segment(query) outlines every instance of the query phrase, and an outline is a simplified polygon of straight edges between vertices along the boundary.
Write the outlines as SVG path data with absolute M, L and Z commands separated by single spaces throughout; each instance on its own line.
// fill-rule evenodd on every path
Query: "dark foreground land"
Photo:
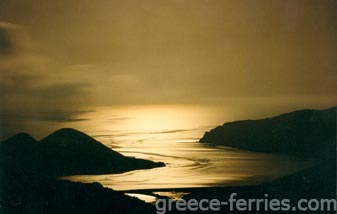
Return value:
M 132 197 L 127 196 L 122 193 L 106 188 L 102 187 L 99 183 L 85 184 L 74 182 L 59 180 L 53 178 L 36 176 L 31 177 L 26 175 L 18 175 L 17 179 L 9 181 L 2 181 L 0 208 L 0 213 L 5 214 L 77 214 L 99 214 L 118 213 L 122 214 L 129 213 L 155 213 L 155 208 L 151 205 Z
M 7 214 L 16 213 L 20 214 L 69 213 L 138 213 L 142 212 L 147 213 L 154 213 L 154 207 L 141 201 L 110 189 L 104 188 L 99 183 L 87 184 L 77 183 L 68 181 L 58 180 L 57 177 L 68 175 L 83 174 L 101 174 L 118 173 L 140 169 L 146 169 L 165 166 L 165 163 L 127 157 L 107 147 L 94 139 L 83 133 L 73 129 L 62 129 L 53 133 L 40 141 L 36 140 L 28 134 L 22 133 L 16 135 L 0 143 L 0 214 Z
M 126 157 L 112 150 L 86 135 L 73 129 L 62 129 L 50 135 L 41 141 L 37 141 L 27 134 L 20 134 L 0 143 L 0 214 L 65 214 L 70 213 L 89 214 L 131 213 L 156 213 L 155 207 L 138 199 L 127 196 L 122 193 L 104 187 L 97 183 L 87 184 L 58 180 L 57 177 L 65 175 L 82 174 L 118 173 L 138 169 L 144 169 L 164 166 L 164 164 L 145 160 Z M 325 111 L 311 111 L 297 112 L 266 120 L 242 122 L 227 124 L 205 135 L 202 141 L 206 139 L 220 145 L 224 142 L 234 142 L 246 139 L 244 146 L 249 150 L 260 150 L 263 143 L 273 143 L 266 145 L 268 152 L 298 155 L 307 157 L 311 155 L 317 161 L 316 165 L 295 174 L 281 178 L 272 182 L 254 186 L 207 188 L 181 189 L 174 190 L 191 193 L 183 199 L 218 199 L 222 201 L 227 201 L 231 193 L 237 193 L 237 199 L 264 199 L 266 193 L 270 199 L 289 199 L 295 203 L 300 199 L 327 199 L 336 198 L 336 108 Z M 186 211 L 183 213 L 287 213 L 279 211 L 275 212 L 259 211 L 243 211 L 229 212 L 228 207 L 223 207 L 220 212 L 211 212 Z M 306 133 L 315 139 L 308 138 L 307 142 L 299 139 Z M 137 192 L 152 195 L 153 190 L 136 191 Z M 315 211 L 314 213 L 335 213 L 335 211 Z M 303 212 L 294 211 L 290 213 L 310 213 L 309 211 Z M 182 213 L 173 209 L 170 213 Z M 228 139 L 228 141 L 222 141 L 217 138 Z M 292 124 L 292 128 L 288 130 L 287 126 Z M 262 139 L 260 134 L 265 135 Z
M 38 214 L 51 213 L 83 213 L 94 214 L 98 213 L 102 214 L 115 213 L 156 213 L 155 207 L 140 200 L 127 196 L 122 193 L 103 187 L 99 183 L 86 184 L 54 179 L 55 178 L 40 177 L 17 174 L 16 180 L 2 180 L 1 197 L 1 213 L 7 214 L 16 213 Z M 221 201 L 227 201 L 231 193 L 237 193 L 236 199 L 265 199 L 264 194 L 268 194 L 268 199 L 290 199 L 295 203 L 300 199 L 328 199 L 335 198 L 336 181 L 335 172 L 336 167 L 335 163 L 332 159 L 331 162 L 325 162 L 311 168 L 290 176 L 285 177 L 270 183 L 254 186 L 207 188 L 176 189 L 171 191 L 180 191 L 191 193 L 183 198 L 186 200 L 193 199 L 218 199 Z M 221 211 L 217 212 L 194 211 L 192 212 L 185 211 L 184 213 L 288 213 L 286 212 L 268 212 L 264 211 L 256 212 L 241 211 L 233 212 L 229 212 L 229 207 L 222 207 Z M 151 195 L 153 191 L 168 191 L 166 190 L 145 190 L 136 192 Z M 335 211 L 317 212 L 307 212 L 290 212 L 293 213 L 335 213 Z M 182 213 L 174 209 L 166 213 Z
M 134 191 L 134 193 L 141 193 L 155 196 L 162 199 L 168 199 L 154 194 L 152 192 L 165 191 L 187 192 L 190 193 L 182 198 L 187 201 L 191 199 L 196 199 L 199 201 L 203 199 L 217 199 L 224 202 L 229 200 L 231 194 L 236 193 L 235 199 L 246 199 L 247 202 L 250 199 L 277 199 L 289 199 L 291 207 L 296 206 L 298 201 L 301 199 L 336 199 L 336 178 L 335 174 L 336 168 L 336 163 L 334 159 L 329 161 L 323 162 L 311 168 L 306 169 L 298 173 L 278 179 L 272 182 L 254 186 L 222 187 L 198 188 L 185 188 L 177 189 L 155 190 L 142 190 Z M 319 211 L 284 211 L 280 210 L 278 211 L 264 210 L 263 205 L 260 206 L 260 211 L 254 210 L 254 206 L 251 212 L 247 210 L 242 211 L 236 210 L 231 211 L 229 206 L 221 206 L 220 210 L 215 212 L 209 211 L 186 211 L 182 212 L 175 209 L 174 203 L 172 206 L 173 210 L 166 213 L 336 213 L 335 209 L 331 205 L 331 210 Z M 266 198 L 265 194 L 269 195 Z M 166 200 L 166 206 L 168 203 Z

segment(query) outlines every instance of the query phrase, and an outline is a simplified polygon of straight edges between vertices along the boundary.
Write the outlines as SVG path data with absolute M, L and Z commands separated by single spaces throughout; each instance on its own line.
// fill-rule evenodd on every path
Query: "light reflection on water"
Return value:
M 96 175 L 80 175 L 67 177 L 67 179 L 84 182 L 98 182 L 105 186 L 118 190 L 163 189 L 198 187 L 223 186 L 256 184 L 272 180 L 283 175 L 292 173 L 311 164 L 310 162 L 289 157 L 255 153 L 227 148 L 219 148 L 197 143 L 205 131 L 217 125 L 227 121 L 234 120 L 237 115 L 234 111 L 230 112 L 222 108 L 213 108 L 197 106 L 121 106 L 119 107 L 112 107 L 96 108 L 93 112 L 88 112 L 78 117 L 87 119 L 64 124 L 64 126 L 73 127 L 87 133 L 111 148 L 127 156 L 132 156 L 166 163 L 166 167 L 144 170 L 138 170 L 120 174 Z
M 144 201 L 144 202 L 154 204 L 157 200 L 158 199 L 154 196 L 147 195 L 143 194 L 135 193 L 124 193 L 129 196 L 138 198 Z

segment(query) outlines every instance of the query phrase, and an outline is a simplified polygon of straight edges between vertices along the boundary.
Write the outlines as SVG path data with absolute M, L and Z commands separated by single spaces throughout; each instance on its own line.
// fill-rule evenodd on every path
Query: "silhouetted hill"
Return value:
M 164 166 L 164 163 L 156 163 L 151 161 L 126 157 L 119 153 L 111 149 L 87 135 L 74 129 L 67 128 L 61 129 L 55 132 L 43 139 L 39 142 L 39 151 L 41 158 L 42 170 L 51 173 L 58 175 L 83 174 L 98 174 L 122 172 L 139 169 L 145 169 Z
M 18 156 L 28 152 L 35 148 L 37 146 L 37 142 L 34 138 L 29 135 L 25 133 L 20 133 L 16 135 L 8 139 L 7 139 L 0 143 L 0 148 L 1 156 L 5 156 L 9 158 L 13 158 L 14 156 Z
M 154 207 L 139 200 L 125 195 L 122 193 L 108 189 L 97 183 L 89 184 L 84 184 L 61 180 L 57 180 L 55 176 L 78 174 L 87 174 L 110 173 L 121 172 L 138 169 L 143 169 L 164 166 L 164 163 L 156 163 L 151 161 L 126 157 L 114 151 L 87 135 L 74 129 L 62 129 L 53 133 L 39 142 L 34 139 L 28 134 L 22 133 L 16 135 L 0 143 L 0 213 L 13 214 L 25 213 L 29 214 L 62 213 L 91 213 L 99 213 L 103 214 L 118 213 L 155 213 Z
M 14 174 L 25 171 L 30 172 L 36 172 L 38 166 L 37 159 L 38 155 L 37 151 L 38 143 L 34 138 L 29 135 L 25 133 L 20 133 L 0 143 L 0 171 L 1 175 L 7 175 Z M 16 171 L 16 173 L 13 172 Z
M 207 143 L 253 151 L 260 152 L 275 153 L 314 157 L 317 158 L 327 158 L 335 156 L 336 148 L 336 107 L 325 110 L 302 110 L 289 113 L 270 118 L 257 120 L 250 120 L 230 122 L 217 127 L 208 132 L 198 141 L 202 143 Z
M 87 135 L 74 129 L 61 129 L 53 133 L 39 142 L 27 134 L 22 133 L 14 136 L 0 143 L 0 171 L 10 175 L 20 173 L 41 174 L 49 176 L 59 176 L 81 174 L 103 174 L 124 172 L 132 170 L 145 169 L 164 166 L 164 163 L 158 163 L 147 160 L 126 157 L 119 153 L 114 151 Z

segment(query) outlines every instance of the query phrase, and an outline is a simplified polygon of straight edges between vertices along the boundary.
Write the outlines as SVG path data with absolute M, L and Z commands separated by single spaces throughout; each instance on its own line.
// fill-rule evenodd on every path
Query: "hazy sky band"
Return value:
M 258 102 L 272 103 L 277 102 L 285 106 L 295 104 L 302 107 L 318 107 L 336 105 L 336 17 L 334 0 L 198 0 L 127 0 L 119 1 L 63 0 L 55 1 L 33 0 L 1 0 L 0 5 L 0 86 L 1 114 L 14 116 L 21 112 L 34 116 L 42 112 L 60 112 L 64 109 L 95 105 L 152 104 L 177 104 L 181 103 L 220 104 L 234 103 L 248 108 Z

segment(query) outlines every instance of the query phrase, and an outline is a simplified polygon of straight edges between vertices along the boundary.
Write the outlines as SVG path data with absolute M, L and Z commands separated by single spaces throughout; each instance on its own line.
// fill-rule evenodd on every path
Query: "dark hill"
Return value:
M 26 172 L 29 173 L 36 172 L 38 167 L 37 159 L 38 155 L 37 151 L 38 143 L 34 138 L 29 135 L 25 133 L 20 133 L 0 143 L 0 171 L 1 175 L 6 175 L 22 173 Z
M 103 214 L 116 213 L 155 213 L 154 207 L 135 198 L 130 197 L 118 192 L 103 187 L 99 184 L 95 183 L 91 184 L 84 184 L 61 180 L 56 179 L 55 176 L 69 175 L 74 174 L 88 174 L 111 173 L 121 172 L 138 169 L 143 169 L 164 166 L 164 163 L 157 163 L 145 160 L 126 157 L 114 151 L 85 134 L 73 129 L 62 129 L 55 132 L 39 142 L 27 134 L 23 133 L 18 134 L 4 141 L 0 142 L 0 213 L 16 214 L 19 213 L 32 213 L 36 214 L 49 213 L 99 213 Z
M 158 163 L 147 160 L 126 157 L 119 153 L 114 151 L 87 135 L 74 129 L 61 129 L 53 133 L 39 142 L 34 139 L 29 135 L 24 133 L 18 134 L 0 143 L 0 169 L 2 174 L 13 175 L 23 174 L 27 173 L 32 174 L 39 174 L 53 177 L 58 176 L 81 174 L 100 174 L 117 173 L 140 169 L 146 169 L 164 166 L 164 163 Z
M 0 152 L 1 156 L 11 157 L 16 156 L 24 155 L 26 153 L 32 152 L 35 148 L 36 147 L 38 142 L 32 137 L 28 134 L 24 133 L 19 133 L 12 137 L 7 139 L 0 143 Z
M 38 142 L 33 138 L 33 137 L 26 133 L 19 133 L 15 135 L 14 136 L 3 141 L 0 145 L 2 148 L 2 146 L 11 144 L 15 143 L 26 144 L 26 143 L 30 144 Z
M 289 113 L 270 118 L 257 120 L 250 120 L 230 122 L 217 127 L 208 132 L 206 132 L 199 142 L 248 150 L 252 151 L 261 152 L 284 154 L 318 158 L 327 158 L 335 156 L 336 148 L 336 107 L 325 110 L 302 110 Z
M 42 170 L 51 173 L 55 173 L 58 175 L 83 174 L 97 174 L 122 172 L 139 169 L 144 169 L 164 166 L 164 163 L 156 163 L 151 161 L 126 157 L 119 153 L 111 149 L 87 135 L 74 129 L 67 128 L 61 129 L 53 133 L 40 141 L 39 146 L 41 157 Z

